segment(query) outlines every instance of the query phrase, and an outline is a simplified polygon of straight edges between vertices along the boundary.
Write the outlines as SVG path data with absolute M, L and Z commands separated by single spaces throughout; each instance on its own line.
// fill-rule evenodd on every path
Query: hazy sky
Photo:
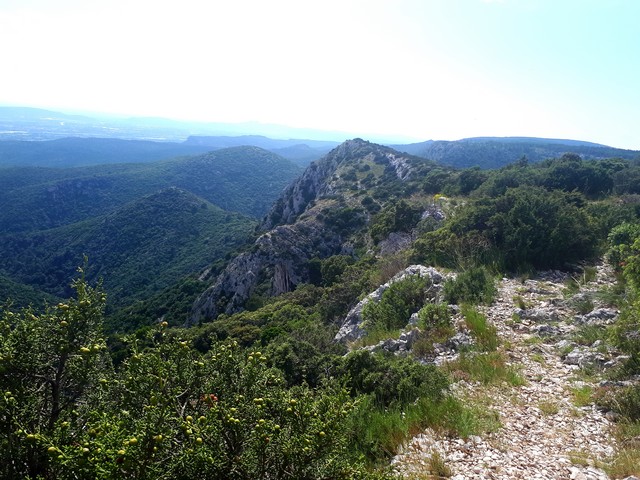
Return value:
M 400 135 L 420 139 L 456 139 L 473 136 L 535 136 L 589 140 L 618 147 L 640 149 L 640 0 L 139 0 L 0 0 L 0 104 L 101 112 L 223 122 L 252 121 L 366 134 Z

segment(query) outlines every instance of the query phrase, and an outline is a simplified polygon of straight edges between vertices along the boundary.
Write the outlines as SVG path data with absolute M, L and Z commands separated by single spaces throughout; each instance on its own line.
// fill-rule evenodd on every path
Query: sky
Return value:
M 183 120 L 222 122 L 257 122 L 353 133 L 419 140 L 450 140 L 478 136 L 530 136 L 587 140 L 621 148 L 640 149 L 640 0 L 629 0 L 89 0 L 0 0 L 0 105 L 33 106 L 67 112 L 101 112 L 125 116 L 153 116 Z

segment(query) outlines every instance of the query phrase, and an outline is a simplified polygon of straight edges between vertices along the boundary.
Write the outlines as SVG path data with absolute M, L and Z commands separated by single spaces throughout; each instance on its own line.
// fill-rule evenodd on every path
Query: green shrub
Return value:
M 407 324 L 411 314 L 415 312 L 424 304 L 427 297 L 427 288 L 430 283 L 428 278 L 416 276 L 410 276 L 405 279 L 394 283 L 384 292 L 378 302 L 370 302 L 365 305 L 362 314 L 367 331 L 375 331 L 390 332 L 402 328 Z
M 478 435 L 485 432 L 498 430 L 499 422 L 496 412 L 487 410 L 473 404 L 469 405 L 452 396 L 448 395 L 438 399 L 423 397 L 412 403 L 403 407 L 399 406 L 383 407 L 375 403 L 374 398 L 364 398 L 356 415 L 351 418 L 352 424 L 348 425 L 348 429 L 353 432 L 353 440 L 355 448 L 364 453 L 370 462 L 378 462 L 382 459 L 387 460 L 398 452 L 399 447 L 428 427 L 451 436 L 467 438 L 471 435 Z
M 378 214 L 377 214 L 371 225 L 370 230 L 371 237 L 376 243 L 384 239 L 392 232 L 409 232 L 420 220 L 422 209 L 418 206 L 411 205 L 404 200 L 401 200 L 385 208 Z
M 608 236 L 609 248 L 607 252 L 607 258 L 611 265 L 619 271 L 621 270 L 628 257 L 633 254 L 632 246 L 636 239 L 640 238 L 640 224 L 625 222 L 613 228 Z
M 522 385 L 524 381 L 515 367 L 508 365 L 504 354 L 500 352 L 493 352 L 485 353 L 470 352 L 462 353 L 456 360 L 449 363 L 446 368 L 454 377 L 459 377 L 485 384 L 498 384 L 504 382 L 513 385 Z
M 448 303 L 453 304 L 469 303 L 472 304 L 487 304 L 491 303 L 496 293 L 495 281 L 492 276 L 485 267 L 474 267 L 460 273 L 455 279 L 448 280 L 444 286 L 444 293 L 445 299 Z
M 617 406 L 616 410 L 627 419 L 636 422 L 640 421 L 640 385 L 634 385 L 623 390 L 617 397 Z
M 434 343 L 440 343 L 444 342 L 455 334 L 455 330 L 451 323 L 451 318 L 448 306 L 446 304 L 428 303 L 418 312 L 418 325 L 421 331 L 412 348 L 413 354 L 418 357 L 422 357 L 433 352 L 433 347 Z
M 313 390 L 304 385 L 288 388 L 279 370 L 268 367 L 269 360 L 262 352 L 243 350 L 237 341 L 213 342 L 205 355 L 161 324 L 125 339 L 130 353 L 115 372 L 111 367 L 101 331 L 105 295 L 80 281 L 75 283 L 78 298 L 51 308 L 43 314 L 4 311 L 0 320 L 0 478 L 113 479 L 125 478 L 158 479 L 228 478 L 232 479 L 283 478 L 380 478 L 381 474 L 369 473 L 352 444 L 351 433 L 345 427 L 353 415 L 362 415 L 349 393 L 335 382 L 325 382 Z M 416 389 L 423 392 L 438 379 L 437 373 L 419 369 L 412 372 L 403 366 L 393 373 L 393 395 L 411 397 Z
M 450 326 L 451 322 L 451 318 L 448 306 L 446 304 L 438 303 L 427 303 L 418 313 L 418 326 L 425 331 L 429 331 L 435 329 L 444 328 Z
M 360 350 L 351 353 L 345 357 L 339 371 L 339 376 L 345 379 L 352 395 L 370 394 L 380 406 L 399 405 L 406 405 L 420 398 L 428 398 L 437 399 L 441 398 L 448 387 L 448 382 L 445 375 L 433 365 L 423 365 L 406 358 L 388 357 L 371 353 L 365 350 Z

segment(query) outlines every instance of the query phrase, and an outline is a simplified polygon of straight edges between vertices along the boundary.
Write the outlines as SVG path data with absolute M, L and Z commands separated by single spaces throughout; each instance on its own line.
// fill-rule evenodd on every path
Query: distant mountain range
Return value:
M 6 188 L 0 189 L 0 232 L 37 231 L 61 226 L 113 211 L 126 203 L 159 190 L 173 186 L 187 190 L 222 208 L 257 218 L 265 214 L 284 187 L 300 173 L 301 169 L 290 161 L 257 147 L 234 147 L 200 155 L 150 163 L 103 165 L 62 169 L 26 167 L 0 168 L 0 183 Z
M 616 157 L 626 159 L 640 159 L 640 151 L 619 149 L 590 142 L 560 139 L 550 139 L 531 137 L 478 137 L 452 141 L 435 141 L 431 140 L 418 143 L 392 146 L 397 150 L 432 160 L 442 164 L 462 168 L 477 166 L 484 169 L 498 168 L 526 157 L 528 161 L 537 162 L 547 159 L 560 157 L 566 153 L 575 153 L 586 159 L 600 159 Z
M 280 125 L 251 122 L 230 123 L 183 121 L 162 118 L 146 117 L 122 118 L 96 113 L 73 115 L 37 108 L 0 106 L 0 140 L 48 140 L 69 137 L 99 137 L 176 142 L 183 142 L 189 135 L 212 136 L 226 136 L 259 135 L 283 139 L 296 138 L 339 142 L 358 134 L 305 128 L 297 128 Z
M 231 124 L 218 123 L 184 122 L 160 118 L 120 118 L 100 116 L 70 115 L 47 110 L 21 107 L 0 107 L 0 166 L 74 166 L 110 163 L 145 162 L 237 146 L 249 145 L 266 149 L 303 166 L 322 157 L 348 137 L 345 133 L 296 128 L 250 122 Z M 478 166 L 484 169 L 497 168 L 525 157 L 532 162 L 559 157 L 568 152 L 575 153 L 586 159 L 612 158 L 638 159 L 640 152 L 620 149 L 585 141 L 528 137 L 477 137 L 455 141 L 429 140 L 424 142 L 405 144 L 393 144 L 370 136 L 368 140 L 387 145 L 397 150 L 459 168 Z
M 305 166 L 313 161 L 318 159 L 325 155 L 339 144 L 338 142 L 303 139 L 274 139 L 263 136 L 255 135 L 243 135 L 241 136 L 190 136 L 184 143 L 185 146 L 203 147 L 204 146 L 217 149 L 245 145 L 250 145 L 266 149 L 283 157 Z

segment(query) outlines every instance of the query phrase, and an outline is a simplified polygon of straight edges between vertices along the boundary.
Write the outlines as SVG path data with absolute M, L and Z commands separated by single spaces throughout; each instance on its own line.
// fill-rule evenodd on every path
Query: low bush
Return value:
M 417 312 L 427 299 L 427 289 L 431 281 L 427 278 L 416 276 L 411 276 L 403 280 L 393 283 L 383 294 L 378 302 L 371 301 L 365 305 L 362 315 L 366 326 L 366 330 L 370 332 L 374 331 L 391 332 L 406 326 L 412 313 Z
M 407 358 L 388 357 L 381 355 L 373 354 L 366 350 L 360 350 L 351 353 L 345 357 L 338 371 L 338 376 L 344 378 L 352 395 L 369 394 L 375 399 L 376 403 L 382 406 L 398 405 L 403 406 L 415 401 L 419 398 L 428 398 L 437 399 L 442 398 L 449 384 L 445 375 L 433 365 L 423 365 Z
M 474 267 L 462 272 L 454 279 L 449 280 L 445 283 L 444 290 L 445 299 L 448 303 L 453 304 L 469 303 L 472 304 L 487 304 L 491 303 L 496 293 L 495 281 L 493 277 L 485 267 Z

